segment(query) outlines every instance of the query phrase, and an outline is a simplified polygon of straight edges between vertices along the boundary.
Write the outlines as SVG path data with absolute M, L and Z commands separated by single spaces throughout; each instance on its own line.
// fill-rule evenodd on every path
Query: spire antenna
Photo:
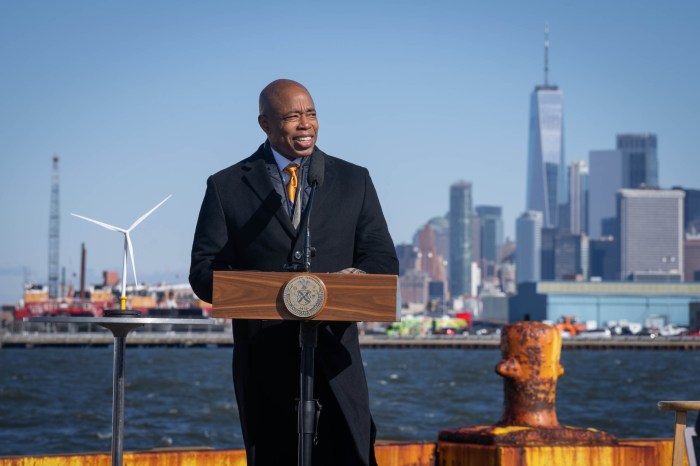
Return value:
M 545 87 L 548 86 L 548 73 L 549 69 L 548 64 L 549 37 L 549 28 L 548 23 L 545 23 L 544 36 L 544 83 Z

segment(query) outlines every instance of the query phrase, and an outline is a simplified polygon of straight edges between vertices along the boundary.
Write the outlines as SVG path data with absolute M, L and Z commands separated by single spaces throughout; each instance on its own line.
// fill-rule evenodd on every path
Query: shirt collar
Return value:
M 295 159 L 291 161 L 283 156 L 270 146 L 270 148 L 273 154 L 275 161 L 279 167 L 280 171 L 284 173 L 284 170 L 290 163 L 294 163 L 300 166 L 302 161 L 301 157 Z

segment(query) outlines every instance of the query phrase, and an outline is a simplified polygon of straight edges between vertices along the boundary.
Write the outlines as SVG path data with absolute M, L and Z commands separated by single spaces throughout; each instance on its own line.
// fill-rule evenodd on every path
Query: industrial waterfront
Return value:
M 29 349 L 3 348 L 0 354 L 0 455 L 25 455 L 109 451 L 111 436 L 111 393 L 112 349 L 107 347 L 36 348 Z M 125 450 L 138 450 L 162 447 L 210 447 L 218 449 L 242 448 L 242 441 L 230 373 L 231 348 L 193 348 L 143 347 L 129 349 L 127 353 Z M 365 349 L 363 353 L 373 414 L 379 430 L 379 439 L 434 442 L 441 428 L 494 424 L 502 413 L 502 379 L 493 371 L 501 356 L 497 349 L 472 350 L 454 349 Z M 565 351 L 561 358 L 566 374 L 558 381 L 557 410 L 562 425 L 599 428 L 622 439 L 672 437 L 673 414 L 656 410 L 656 403 L 663 399 L 697 399 L 697 376 L 690 368 L 700 365 L 700 352 L 662 351 Z
M 470 335 L 448 336 L 441 335 L 411 336 L 364 335 L 359 338 L 361 347 L 371 349 L 499 349 L 500 339 L 498 335 Z M 563 350 L 629 350 L 674 351 L 700 350 L 700 337 L 680 336 L 651 338 L 647 336 L 619 336 L 607 338 L 567 338 L 562 341 Z M 83 332 L 26 332 L 0 334 L 0 348 L 81 347 L 105 347 L 113 344 L 113 336 L 105 331 Z M 128 346 L 145 347 L 233 347 L 233 342 L 230 332 L 222 331 L 186 331 L 137 331 L 132 333 L 126 342 Z

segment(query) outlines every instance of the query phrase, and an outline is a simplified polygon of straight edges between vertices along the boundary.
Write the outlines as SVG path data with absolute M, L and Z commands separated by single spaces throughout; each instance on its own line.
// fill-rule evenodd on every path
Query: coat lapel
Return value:
M 290 218 L 282 204 L 283 200 L 275 190 L 268 172 L 264 155 L 266 145 L 262 145 L 258 150 L 246 163 L 243 169 L 244 173 L 243 177 L 243 181 L 256 195 L 260 199 L 262 207 L 274 212 L 275 216 L 287 234 L 293 239 L 297 234 L 293 226 Z
M 321 223 L 337 216 L 341 206 L 338 205 L 337 199 L 331 199 L 331 191 L 333 183 L 334 172 L 332 162 L 324 153 L 320 153 L 325 157 L 324 168 L 324 178 L 323 183 L 316 191 L 313 203 L 311 215 L 311 224 L 312 232 L 319 227 Z

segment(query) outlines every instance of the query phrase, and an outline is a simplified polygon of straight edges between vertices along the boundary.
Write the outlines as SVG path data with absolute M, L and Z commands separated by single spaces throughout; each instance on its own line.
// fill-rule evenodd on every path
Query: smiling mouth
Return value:
M 293 137 L 293 141 L 295 146 L 299 149 L 305 150 L 310 148 L 313 147 L 313 137 L 311 136 L 296 136 L 298 137 Z

